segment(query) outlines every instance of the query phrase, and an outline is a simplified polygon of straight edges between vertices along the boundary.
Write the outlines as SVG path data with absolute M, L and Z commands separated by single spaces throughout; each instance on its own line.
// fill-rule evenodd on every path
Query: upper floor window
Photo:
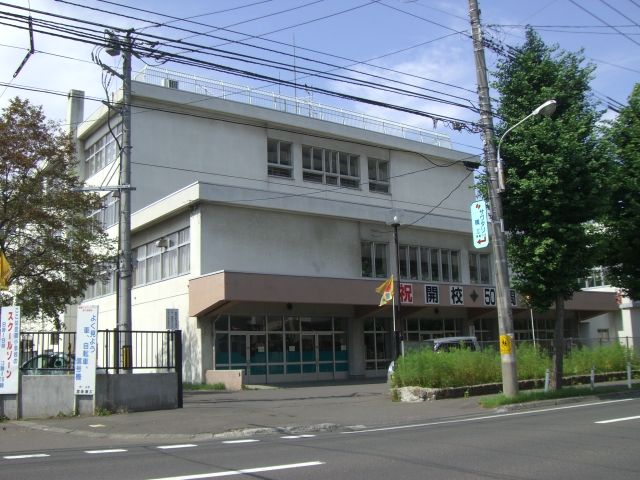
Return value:
M 406 279 L 439 282 L 460 282 L 460 252 L 452 250 L 413 246 L 399 245 L 399 253 L 400 279 Z
M 369 191 L 376 192 L 389 193 L 389 162 L 387 161 L 372 159 L 368 159 Z
M 116 126 L 112 126 L 112 130 L 116 137 L 110 132 L 108 132 L 85 150 L 85 165 L 86 179 L 117 159 L 119 155 L 118 144 L 122 145 L 122 122 Z
M 303 180 L 307 181 L 352 188 L 359 188 L 360 184 L 359 165 L 359 156 L 352 154 L 303 145 L 302 148 L 303 172 Z
M 186 228 L 134 249 L 134 285 L 142 285 L 190 272 L 190 229 Z
M 118 197 L 114 195 L 114 191 L 103 197 L 103 208 L 92 213 L 91 217 L 96 217 L 105 229 L 118 223 L 118 218 L 119 208 Z
M 469 252 L 469 263 L 470 283 L 475 284 L 491 284 L 490 270 L 490 255 L 481 253 Z
M 372 278 L 388 278 L 388 245 L 383 243 L 369 242 L 361 242 L 361 254 L 362 276 Z
M 604 270 L 601 266 L 596 268 L 592 269 L 591 273 L 588 277 L 579 279 L 579 283 L 582 288 L 586 288 L 603 286 L 607 285 L 607 281 Z
M 293 174 L 292 155 L 292 145 L 293 144 L 277 140 L 267 139 L 267 146 L 268 175 L 287 178 L 292 178 Z
M 85 300 L 101 296 L 112 294 L 116 292 L 117 286 L 116 284 L 118 279 L 116 270 L 110 268 L 109 271 L 108 277 L 105 281 L 99 280 L 93 285 L 89 285 L 86 290 L 84 294 L 84 298 Z

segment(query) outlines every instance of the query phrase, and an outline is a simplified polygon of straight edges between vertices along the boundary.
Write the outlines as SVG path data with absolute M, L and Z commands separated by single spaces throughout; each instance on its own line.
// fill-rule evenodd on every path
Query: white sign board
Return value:
M 472 227 L 473 241 L 475 248 L 483 248 L 489 245 L 488 215 L 486 205 L 484 201 L 480 201 L 472 204 L 471 207 L 471 215 Z
M 166 309 L 166 330 L 179 330 L 179 309 Z
M 20 361 L 19 363 L 20 341 L 20 307 L 12 306 L 3 306 L 0 321 L 0 394 L 18 394 Z
M 97 349 L 98 306 L 92 305 L 78 306 L 77 315 L 76 346 L 75 349 L 75 376 L 74 389 L 75 395 L 95 395 L 96 371 Z

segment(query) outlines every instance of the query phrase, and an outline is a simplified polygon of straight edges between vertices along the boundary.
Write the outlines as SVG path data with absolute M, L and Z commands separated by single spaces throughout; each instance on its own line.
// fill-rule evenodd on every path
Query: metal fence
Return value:
M 621 337 L 617 338 L 565 338 L 563 341 L 563 348 L 564 354 L 568 354 L 573 351 L 585 348 L 592 349 L 596 347 L 609 346 L 619 344 L 633 350 L 635 355 L 640 355 L 640 337 Z M 535 345 L 550 355 L 553 355 L 554 349 L 554 339 L 535 339 Z M 484 341 L 478 342 L 481 350 L 492 348 L 499 351 L 499 341 Z M 520 346 L 526 344 L 534 344 L 533 340 L 528 339 L 526 340 L 516 340 L 516 349 Z
M 448 148 L 452 148 L 450 139 L 447 135 L 351 111 L 322 104 L 309 99 L 288 96 L 266 90 L 256 89 L 219 80 L 210 79 L 194 75 L 190 75 L 156 67 L 147 66 L 135 75 L 134 80 L 141 82 L 243 103 L 284 112 L 313 118 L 399 137 L 419 142 Z
M 108 330 L 98 330 L 97 342 L 98 346 L 97 368 L 99 373 L 112 374 L 127 371 L 137 371 L 147 373 L 176 371 L 181 378 L 182 372 L 182 350 L 181 331 L 128 331 Z M 57 374 L 72 373 L 75 362 L 75 332 L 22 332 L 20 345 L 21 369 L 26 374 Z M 124 338 L 131 333 L 131 345 L 127 345 Z

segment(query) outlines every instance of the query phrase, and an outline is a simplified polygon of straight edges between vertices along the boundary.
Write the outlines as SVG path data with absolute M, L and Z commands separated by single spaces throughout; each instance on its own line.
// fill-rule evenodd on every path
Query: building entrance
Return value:
M 349 375 L 347 342 L 346 319 L 326 317 L 264 317 L 222 316 L 217 318 L 214 324 L 214 347 L 215 369 L 226 370 L 245 370 L 245 383 L 269 383 L 293 381 L 308 381 L 346 379 Z M 240 327 L 243 331 L 237 331 Z

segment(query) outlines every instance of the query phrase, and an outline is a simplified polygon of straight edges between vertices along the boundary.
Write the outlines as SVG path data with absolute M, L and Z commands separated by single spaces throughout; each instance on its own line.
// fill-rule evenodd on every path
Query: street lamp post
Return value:
M 386 215 L 386 223 L 394 228 L 395 260 L 396 258 L 396 272 L 397 296 L 395 291 L 394 298 L 397 298 L 397 306 L 394 306 L 394 356 L 396 360 L 400 355 L 404 353 L 404 346 L 403 323 L 401 317 L 400 273 L 399 250 L 398 227 L 404 223 L 404 211 L 400 209 L 390 209 Z
M 501 145 L 505 137 L 514 129 L 533 116 L 550 116 L 555 112 L 556 106 L 556 100 L 548 100 L 534 110 L 527 116 L 511 127 L 503 134 L 499 141 L 497 150 L 498 166 L 498 179 L 499 183 L 498 192 L 504 192 L 505 188 L 505 179 L 502 161 L 500 154 Z

